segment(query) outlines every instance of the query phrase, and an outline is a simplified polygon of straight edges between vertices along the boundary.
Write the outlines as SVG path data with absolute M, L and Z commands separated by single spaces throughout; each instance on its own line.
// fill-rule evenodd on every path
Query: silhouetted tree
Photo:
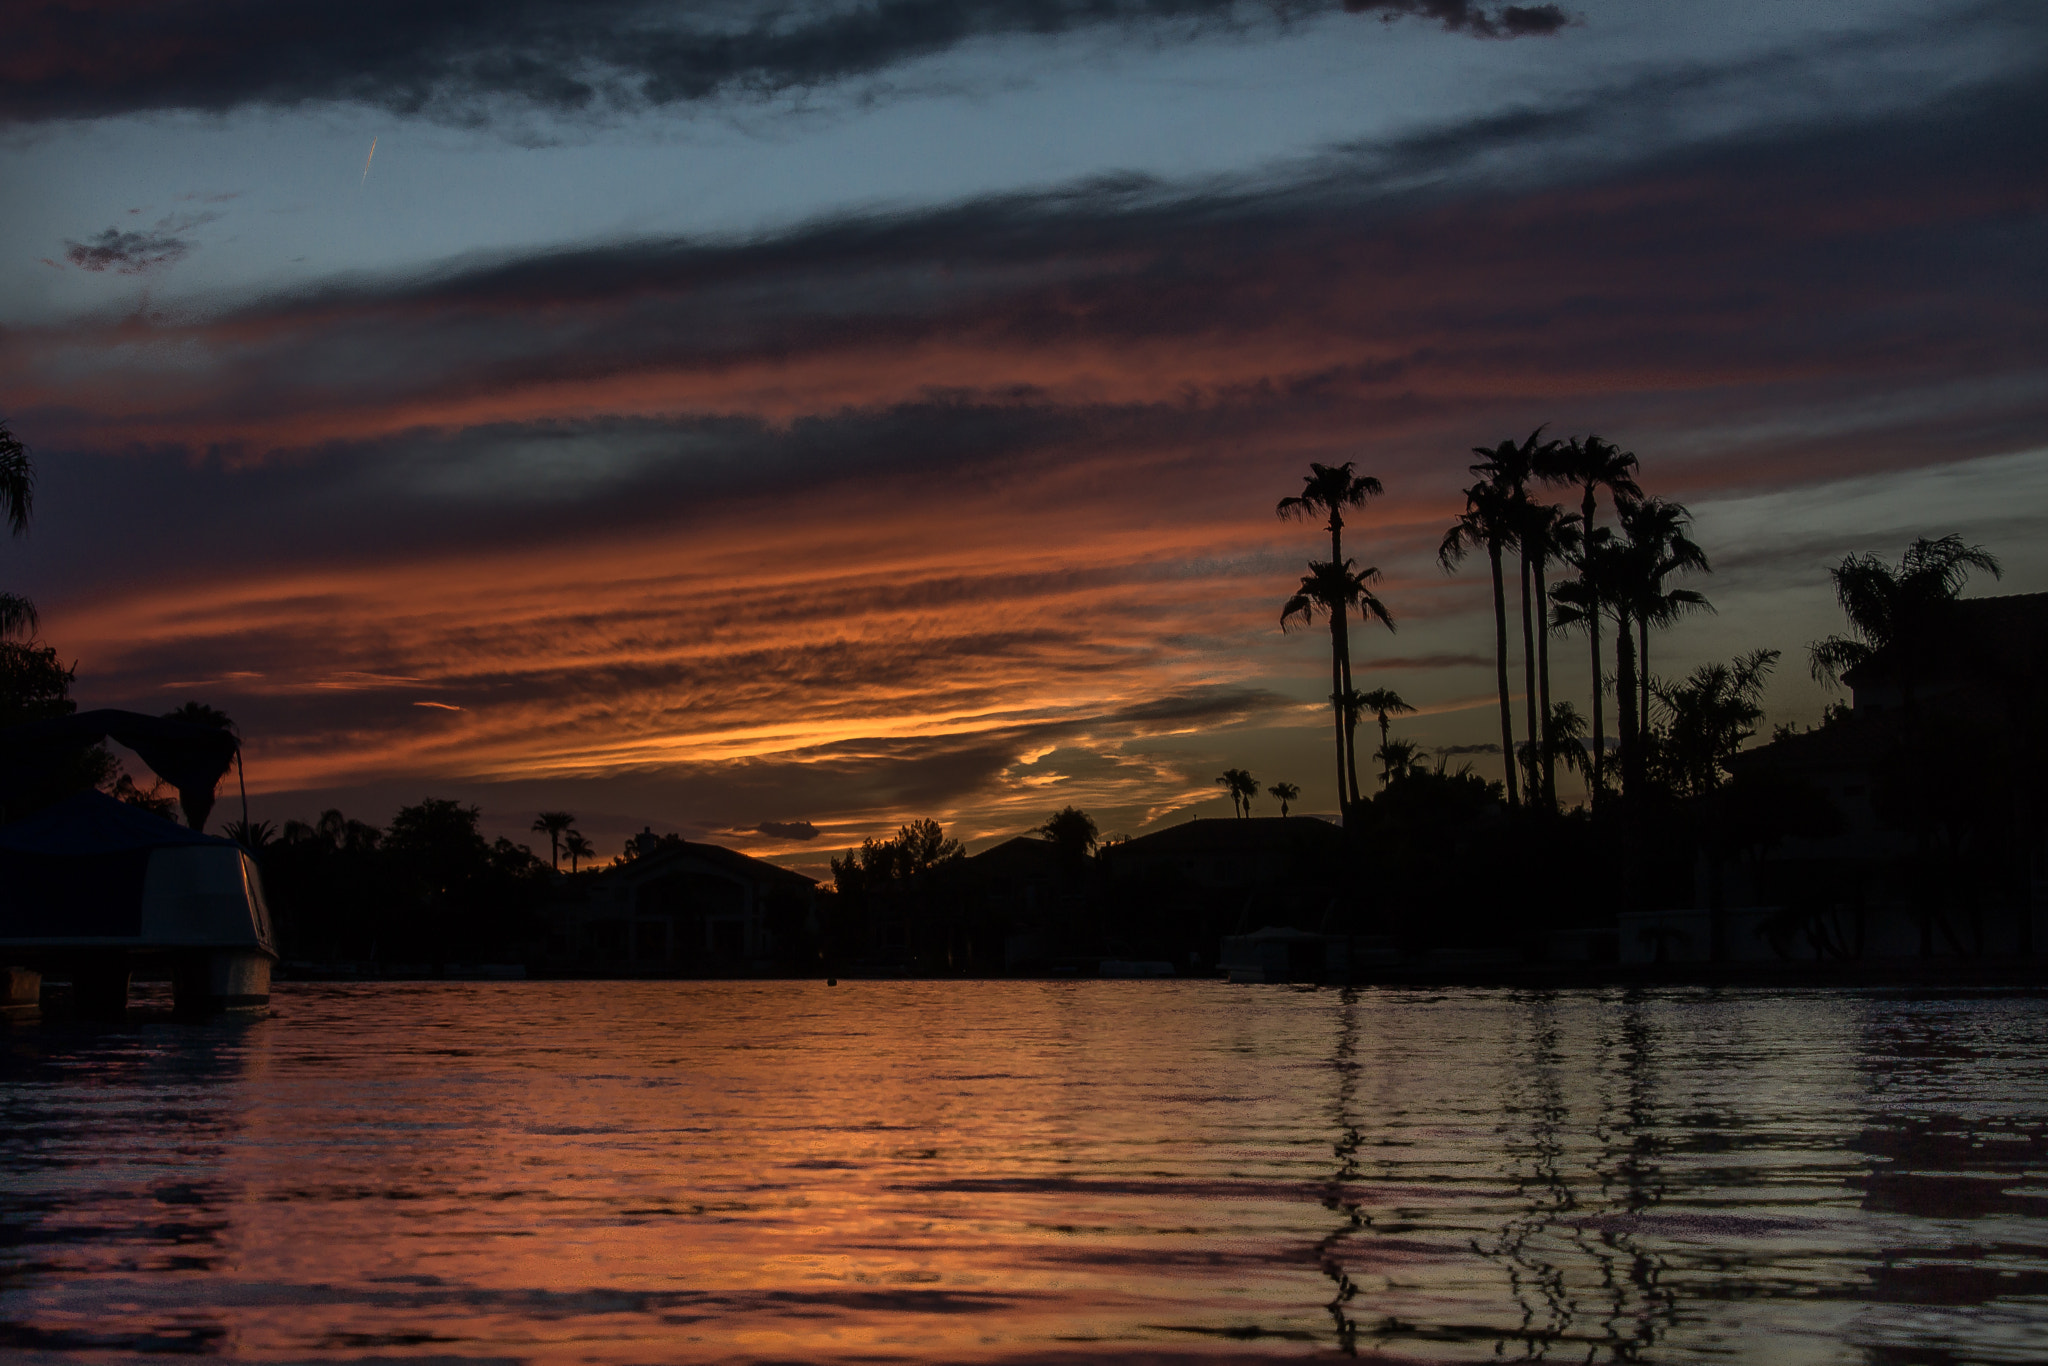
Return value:
M 1383 787 L 1390 787 L 1397 780 L 1408 776 L 1418 770 L 1422 761 L 1422 750 L 1414 741 L 1383 738 L 1382 744 L 1373 756 L 1381 762 L 1383 767 Z
M 1657 758 L 1665 783 L 1680 796 L 1702 797 L 1718 788 L 1724 780 L 1727 762 L 1755 732 L 1764 715 L 1761 702 L 1764 687 L 1780 653 L 1776 650 L 1758 649 L 1729 662 L 1700 665 L 1681 683 L 1656 686 L 1655 693 L 1665 712 Z
M 544 833 L 549 837 L 551 848 L 550 867 L 558 871 L 562 837 L 573 824 L 576 818 L 573 814 L 561 811 L 545 811 L 538 814 L 530 829 L 536 833 Z
M 1331 541 L 1329 565 L 1350 567 L 1342 546 L 1343 513 L 1346 508 L 1363 507 L 1369 498 L 1380 496 L 1384 489 L 1377 478 L 1355 474 L 1353 461 L 1335 467 L 1312 462 L 1300 496 L 1279 499 L 1275 514 L 1284 517 L 1324 516 Z M 1348 616 L 1353 600 L 1341 598 L 1330 605 L 1333 659 L 1333 700 L 1353 689 L 1348 633 Z M 1340 808 L 1359 799 L 1355 769 L 1347 738 L 1340 738 L 1338 801 Z
M 1513 723 L 1508 668 L 1507 612 L 1502 571 L 1502 553 L 1515 544 L 1516 514 L 1515 502 L 1484 480 L 1465 490 L 1466 510 L 1444 536 L 1438 551 L 1439 564 L 1449 573 L 1473 548 L 1485 548 L 1491 571 L 1494 609 L 1497 685 L 1507 801 L 1513 807 L 1519 802 L 1514 760 Z
M 15 435 L 4 417 L 0 417 L 0 511 L 4 513 L 15 535 L 25 531 L 32 510 L 34 475 L 27 448 Z
M 1098 842 L 1098 830 L 1095 820 L 1085 812 L 1070 805 L 1057 812 L 1036 830 L 1039 835 L 1063 849 L 1083 856 L 1093 850 Z
M 572 829 L 565 832 L 562 838 L 562 849 L 572 860 L 572 874 L 577 871 L 579 860 L 594 857 L 596 850 L 590 841 L 579 831 Z
M 1312 561 L 1296 592 L 1283 605 L 1280 624 L 1284 632 L 1297 617 L 1305 625 L 1310 623 L 1318 610 L 1328 615 L 1334 640 L 1350 608 L 1357 608 L 1365 620 L 1377 619 L 1391 631 L 1395 628 L 1387 608 L 1369 589 L 1380 576 L 1376 568 L 1357 569 L 1348 561 L 1341 564 Z M 1345 684 L 1349 650 L 1333 646 L 1333 709 L 1337 758 L 1337 792 L 1340 808 L 1356 803 L 1356 768 L 1350 750 L 1344 698 L 1352 691 Z
M 258 854 L 277 841 L 278 833 L 273 823 L 266 821 L 250 821 L 245 819 L 228 823 L 224 828 L 224 833 L 252 853 Z
M 1226 787 L 1232 800 L 1234 814 L 1242 818 L 1249 818 L 1251 799 L 1257 794 L 1258 784 L 1249 771 L 1238 768 L 1230 768 L 1216 779 L 1217 783 Z
M 1281 782 L 1273 785 L 1267 789 L 1268 793 L 1281 803 L 1283 819 L 1288 816 L 1290 803 L 1300 797 L 1300 788 L 1291 782 Z
M 1358 695 L 1357 704 L 1361 709 L 1372 712 L 1375 716 L 1381 736 L 1381 753 L 1386 751 L 1389 739 L 1390 717 L 1395 714 L 1412 713 L 1415 709 L 1391 689 L 1380 688 Z M 1389 781 L 1391 771 L 1383 765 L 1382 787 Z
M 1492 491 L 1510 528 L 1510 539 L 1520 553 L 1520 589 L 1524 658 L 1526 722 L 1532 739 L 1541 731 L 1538 709 L 1540 686 L 1537 669 L 1540 654 L 1532 611 L 1533 564 L 1545 554 L 1528 491 L 1529 484 L 1541 476 L 1556 443 L 1542 443 L 1540 426 L 1521 442 L 1506 440 L 1491 448 L 1474 447 L 1471 452 L 1481 459 L 1469 467 Z
M 1597 493 L 1604 488 L 1615 503 L 1642 498 L 1642 492 L 1635 478 L 1640 466 L 1636 456 L 1591 433 L 1586 438 L 1565 443 L 1549 459 L 1553 473 L 1582 490 L 1577 541 L 1579 557 L 1575 565 L 1584 575 L 1584 553 L 1596 544 Z M 1596 609 L 1581 618 L 1588 634 L 1591 663 L 1592 768 L 1589 781 L 1594 795 L 1600 791 L 1604 758 L 1604 735 L 1602 705 L 1604 679 L 1599 631 L 1600 613 Z
M 1637 728 L 1639 735 L 1649 734 L 1652 687 L 1648 634 L 1653 627 L 1665 627 L 1685 612 L 1712 609 L 1705 597 L 1692 590 L 1665 588 L 1666 580 L 1674 574 L 1712 571 L 1703 550 L 1689 538 L 1690 516 L 1685 506 L 1654 497 L 1625 503 L 1618 510 L 1626 542 L 1623 560 L 1626 595 L 1637 633 L 1639 686 Z
M 1836 595 L 1853 634 L 1831 636 L 1808 647 L 1814 680 L 1829 685 L 1839 684 L 1844 673 L 1884 653 L 1896 674 L 1904 706 L 1910 711 L 1914 704 L 1914 684 L 1937 640 L 1941 609 L 1958 598 L 1973 570 L 2001 577 L 2000 562 L 1981 546 L 1970 546 L 1954 534 L 1937 539 L 1918 538 L 1910 545 L 1896 568 L 1872 555 L 1850 555 L 1830 571 Z
M 0 511 L 4 511 L 14 534 L 21 535 L 26 529 L 33 501 L 33 473 L 26 448 L 10 431 L 4 419 L 0 417 Z M 32 638 L 39 625 L 37 610 L 28 598 L 10 593 L 0 593 L 0 637 L 10 637 L 18 634 Z

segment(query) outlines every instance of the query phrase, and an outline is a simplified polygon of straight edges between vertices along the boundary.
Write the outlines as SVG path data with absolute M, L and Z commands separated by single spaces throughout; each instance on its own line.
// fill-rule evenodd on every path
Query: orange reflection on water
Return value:
M 1384 1360 L 1715 1360 L 1769 1343 L 1773 1361 L 1849 1362 L 1927 1328 L 1917 1297 L 1938 1280 L 1952 1300 L 1938 1336 L 1962 1357 L 1986 1360 L 2048 1324 L 2048 1193 L 2027 1169 L 2048 1153 L 2048 1086 L 2021 1064 L 2048 1040 L 2048 1013 L 2033 1000 L 1897 1003 L 1815 993 L 1529 995 L 1235 988 L 1208 982 L 427 984 L 280 988 L 274 1018 L 250 1025 L 17 1030 L 7 1064 L 15 1121 L 0 1149 L 14 1179 L 0 1209 L 21 1234 L 0 1292 L 0 1326 L 22 1347 L 113 1359 L 208 1349 L 250 1360 L 1120 1360 L 1366 1354 Z M 1928 1153 L 2003 1192 L 1991 1205 L 1942 1206 L 1909 1168 Z

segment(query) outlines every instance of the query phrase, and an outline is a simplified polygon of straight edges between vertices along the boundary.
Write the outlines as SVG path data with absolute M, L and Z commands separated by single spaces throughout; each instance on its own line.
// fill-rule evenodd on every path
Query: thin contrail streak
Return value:
M 361 180 L 359 180 L 359 188 L 366 182 L 367 176 L 376 147 L 377 140 L 374 136 L 366 157 Z

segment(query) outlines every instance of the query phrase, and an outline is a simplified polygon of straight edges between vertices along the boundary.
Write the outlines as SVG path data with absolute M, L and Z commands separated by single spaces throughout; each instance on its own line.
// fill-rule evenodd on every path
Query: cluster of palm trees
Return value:
M 1296 591 L 1284 602 L 1280 619 L 1283 630 L 1298 621 L 1305 626 L 1321 614 L 1330 625 L 1332 656 L 1331 695 L 1336 756 L 1336 783 L 1341 805 L 1348 809 L 1361 801 L 1355 752 L 1356 729 L 1363 714 L 1370 711 L 1379 715 L 1383 750 L 1386 745 L 1388 715 L 1412 709 L 1388 689 L 1360 694 L 1353 685 L 1349 632 L 1350 614 L 1356 612 L 1362 625 L 1377 619 L 1390 633 L 1395 627 L 1392 615 L 1371 588 L 1381 575 L 1376 567 L 1360 568 L 1344 554 L 1342 538 L 1346 509 L 1361 508 L 1384 490 L 1378 478 L 1356 474 L 1353 461 L 1333 467 L 1312 462 L 1301 494 L 1280 499 L 1275 512 L 1282 517 L 1323 517 L 1330 537 L 1330 558 L 1311 562 Z
M 1503 753 L 1519 759 L 1506 765 L 1505 789 L 1510 804 L 1556 810 L 1556 768 L 1586 760 L 1588 787 L 1597 805 L 1610 790 L 1604 712 L 1603 627 L 1613 627 L 1615 700 L 1622 788 L 1642 782 L 1653 732 L 1651 709 L 1655 691 L 1648 663 L 1652 633 L 1690 612 L 1712 609 L 1705 596 L 1671 582 L 1681 575 L 1710 572 L 1707 556 L 1690 537 L 1690 516 L 1683 505 L 1642 493 L 1638 457 L 1595 435 L 1546 442 L 1541 427 L 1523 439 L 1474 449 L 1476 482 L 1465 490 L 1466 508 L 1439 545 L 1439 562 L 1450 571 L 1474 550 L 1486 551 L 1493 582 L 1496 670 Z M 1589 644 L 1592 708 L 1590 754 L 1575 734 L 1580 724 L 1575 710 L 1550 698 L 1549 636 L 1557 629 L 1583 628 Z M 1516 741 L 1508 660 L 1511 612 L 1506 593 L 1504 560 L 1512 554 L 1519 566 L 1525 724 L 1523 743 Z M 1545 489 L 1575 485 L 1580 495 L 1577 511 L 1544 500 Z M 1613 508 L 1612 525 L 1601 525 L 1598 515 L 1603 490 Z M 1553 569 L 1576 575 L 1552 584 Z
M 579 861 L 592 858 L 597 854 L 595 848 L 583 834 L 573 828 L 576 817 L 571 813 L 560 811 L 539 812 L 531 828 L 533 832 L 546 834 L 550 838 L 551 868 L 559 872 L 559 858 L 566 853 L 571 859 L 571 872 L 577 871 Z
M 1596 804 L 1613 788 L 1607 755 L 1603 638 L 1612 633 L 1620 783 L 1640 781 L 1653 730 L 1651 708 L 1655 691 L 1648 665 L 1652 633 L 1689 612 L 1712 609 L 1703 595 L 1672 581 L 1711 569 L 1703 551 L 1690 537 L 1690 515 L 1682 505 L 1642 493 L 1637 456 L 1598 436 L 1547 441 L 1540 427 L 1524 438 L 1476 448 L 1464 510 L 1442 538 L 1437 557 L 1447 572 L 1475 553 L 1484 552 L 1492 579 L 1496 680 L 1508 804 L 1556 811 L 1558 766 L 1583 768 Z M 1312 464 L 1301 494 L 1279 500 L 1278 515 L 1323 518 L 1330 537 L 1329 559 L 1314 561 L 1280 612 L 1283 629 L 1322 618 L 1329 624 L 1337 791 L 1346 810 L 1360 802 L 1355 732 L 1365 714 L 1378 718 L 1382 786 L 1419 765 L 1420 752 L 1412 743 L 1391 739 L 1389 717 L 1414 710 L 1389 689 L 1360 692 L 1353 685 L 1349 627 L 1353 617 L 1394 630 L 1393 615 L 1372 590 L 1380 571 L 1359 566 L 1343 552 L 1345 514 L 1384 492 L 1380 482 L 1346 464 Z M 1550 639 L 1569 627 L 1586 632 L 1591 670 L 1591 737 L 1575 706 L 1551 698 Z M 1518 740 L 1510 662 L 1514 614 L 1508 586 L 1510 566 L 1519 579 L 1523 720 Z M 1577 508 L 1545 499 L 1548 489 L 1576 488 Z M 1600 518 L 1603 492 L 1612 516 Z
M 1230 767 L 1214 780 L 1226 789 L 1232 800 L 1234 813 L 1241 818 L 1250 818 L 1251 806 L 1259 791 L 1258 781 L 1248 770 Z M 1283 818 L 1289 815 L 1290 804 L 1299 799 L 1300 789 L 1296 783 L 1282 781 L 1269 787 L 1265 791 L 1280 803 Z

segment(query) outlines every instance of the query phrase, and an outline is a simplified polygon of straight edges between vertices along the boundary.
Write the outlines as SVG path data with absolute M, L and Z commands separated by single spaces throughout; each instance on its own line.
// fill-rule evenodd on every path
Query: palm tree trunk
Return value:
M 1640 711 L 1638 723 L 1638 735 L 1644 737 L 1650 735 L 1650 714 L 1651 680 L 1649 666 L 1648 634 L 1649 626 L 1647 613 L 1638 614 L 1639 653 L 1637 659 L 1640 697 Z
M 1588 796 L 1589 805 L 1598 807 L 1604 771 L 1604 741 L 1600 636 L 1600 605 L 1596 595 L 1590 603 L 1587 623 L 1591 658 L 1591 721 L 1593 745 Z M 1585 486 L 1582 502 L 1582 532 L 1581 574 L 1591 588 L 1591 575 L 1586 572 L 1591 563 L 1594 546 L 1593 519 L 1597 509 L 1595 486 L 1589 482 Z
M 1345 728 L 1344 759 L 1348 797 L 1340 791 L 1340 801 L 1355 806 L 1360 800 L 1355 759 L 1355 716 L 1349 716 L 1349 707 L 1341 707 L 1349 718 Z M 1339 631 L 1338 649 L 1341 666 L 1341 694 L 1348 698 L 1353 689 L 1353 678 L 1348 645 L 1348 622 L 1344 618 L 1345 608 L 1340 604 L 1337 610 Z M 1341 549 L 1341 520 L 1333 513 L 1329 528 L 1332 539 L 1332 563 L 1342 567 L 1345 563 Z
M 1552 748 L 1550 686 L 1548 651 L 1549 622 L 1545 560 L 1548 547 L 1540 547 L 1535 566 L 1535 578 L 1538 655 L 1539 711 L 1541 726 L 1539 731 L 1544 803 L 1546 811 L 1555 811 L 1557 806 L 1555 774 L 1555 756 Z
M 1384 710 L 1379 712 L 1377 717 L 1379 729 L 1382 736 L 1381 756 L 1383 761 L 1382 788 L 1390 785 L 1391 776 L 1390 769 L 1390 753 L 1388 749 L 1389 733 L 1389 714 Z
M 1346 801 L 1346 765 L 1347 753 L 1341 665 L 1342 652 L 1339 642 L 1341 608 L 1331 613 L 1333 690 L 1332 699 L 1335 735 L 1336 769 L 1336 793 L 1340 810 L 1340 822 L 1348 824 L 1349 807 Z
M 1505 789 L 1510 807 L 1519 806 L 1512 724 L 1512 712 L 1507 659 L 1508 646 L 1507 623 L 1500 545 L 1491 541 L 1488 547 L 1491 570 L 1496 624 L 1496 651 L 1498 695 L 1502 730 L 1502 746 L 1504 758 Z
M 1346 755 L 1347 773 L 1350 801 L 1355 805 L 1362 801 L 1357 777 L 1355 732 L 1357 721 L 1355 712 L 1346 707 Z M 1349 682 L 1347 678 L 1346 695 L 1350 693 Z
M 1520 581 L 1523 643 L 1524 654 L 1526 734 L 1532 746 L 1538 742 L 1543 732 L 1538 712 L 1537 652 L 1532 622 L 1532 568 L 1526 534 L 1520 555 Z M 1538 790 L 1524 794 L 1532 805 L 1540 795 L 1540 773 L 1533 762 L 1530 768 L 1531 787 Z
M 1352 740 L 1352 727 L 1348 720 L 1348 708 L 1342 699 L 1349 697 L 1352 686 L 1348 642 L 1348 619 L 1345 607 L 1340 603 L 1333 610 L 1333 648 L 1336 654 L 1334 675 L 1338 680 L 1338 708 L 1340 719 L 1344 720 L 1342 742 L 1343 778 L 1349 781 L 1340 781 L 1340 805 L 1352 805 L 1359 800 Z
M 1617 647 L 1617 717 L 1619 722 L 1624 794 L 1630 793 L 1635 786 L 1636 766 L 1639 755 L 1637 721 L 1635 650 L 1627 612 L 1618 612 Z

